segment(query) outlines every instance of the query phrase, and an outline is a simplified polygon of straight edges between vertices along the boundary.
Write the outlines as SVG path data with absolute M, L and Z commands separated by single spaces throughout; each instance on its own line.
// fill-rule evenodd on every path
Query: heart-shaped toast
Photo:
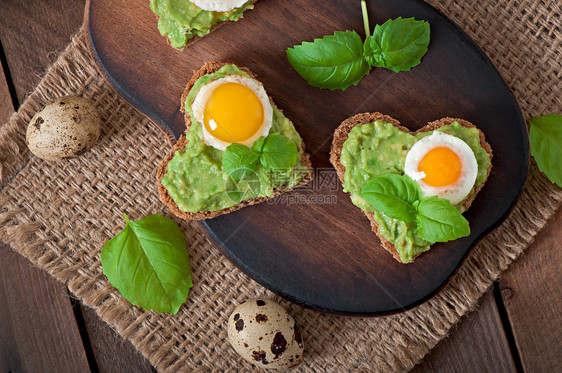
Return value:
M 243 74 L 249 78 L 256 78 L 249 69 L 228 63 L 213 60 L 208 62 L 193 74 L 181 98 L 181 111 L 185 113 L 186 132 L 178 141 L 164 158 L 157 172 L 157 183 L 161 201 L 178 217 L 189 220 L 207 219 L 232 212 L 242 208 L 263 202 L 311 181 L 313 176 L 313 170 L 304 143 L 291 122 L 273 103 L 269 96 L 267 99 L 272 107 L 274 122 L 269 133 L 284 131 L 293 141 L 298 152 L 297 164 L 290 168 L 271 171 L 260 165 L 256 166 L 255 172 L 250 172 L 240 180 L 234 180 L 227 175 L 222 164 L 224 151 L 216 149 L 203 140 L 201 123 L 193 118 L 189 108 L 191 104 L 185 104 L 194 98 L 202 85 L 215 81 L 226 76 Z
M 457 118 L 443 118 L 429 123 L 422 128 L 414 132 L 401 125 L 399 121 L 387 115 L 376 112 L 358 114 L 343 121 L 334 134 L 331 150 L 330 161 L 334 166 L 346 192 L 350 193 L 351 201 L 362 210 L 371 222 L 372 229 L 378 236 L 382 245 L 398 261 L 404 263 L 412 262 L 416 256 L 429 249 L 432 243 L 420 237 L 415 223 L 409 223 L 391 218 L 369 205 L 361 195 L 361 188 L 372 178 L 387 174 L 404 174 L 406 157 L 413 145 L 422 139 L 431 135 L 444 133 L 458 138 L 472 149 L 477 168 L 473 184 L 469 185 L 469 192 L 459 203 L 451 203 L 462 212 L 469 208 L 474 199 L 483 186 L 491 170 L 492 149 L 486 141 L 483 133 L 474 125 L 468 121 Z M 465 172 L 465 168 L 459 168 L 459 175 Z

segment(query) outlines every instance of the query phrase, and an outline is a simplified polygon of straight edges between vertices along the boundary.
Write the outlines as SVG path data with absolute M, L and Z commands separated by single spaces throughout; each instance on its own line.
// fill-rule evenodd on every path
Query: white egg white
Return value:
M 471 148 L 462 140 L 454 136 L 446 134 L 436 130 L 432 134 L 421 139 L 414 144 L 406 156 L 405 165 L 404 169 L 406 174 L 418 183 L 424 196 L 436 196 L 447 199 L 454 205 L 463 201 L 470 193 L 474 185 L 478 170 L 477 162 L 474 154 Z M 462 165 L 461 175 L 455 184 L 439 187 L 427 185 L 423 180 L 425 174 L 419 171 L 418 165 L 425 155 L 431 150 L 438 147 L 447 147 L 456 153 L 460 158 Z
M 202 86 L 198 92 L 191 106 L 193 114 L 196 120 L 201 123 L 203 137 L 203 141 L 207 144 L 223 151 L 232 143 L 217 138 L 208 132 L 203 122 L 205 108 L 207 101 L 211 96 L 214 90 L 219 86 L 225 83 L 233 82 L 245 85 L 255 93 L 262 104 L 264 112 L 264 120 L 259 130 L 251 137 L 243 141 L 236 142 L 251 147 L 256 140 L 263 136 L 267 136 L 272 126 L 273 114 L 273 110 L 267 94 L 262 84 L 256 80 L 242 75 L 232 74 L 210 82 Z M 215 122 L 210 122 L 211 127 Z
M 249 0 L 191 0 L 193 4 L 202 9 L 208 11 L 226 12 L 240 7 L 245 4 Z

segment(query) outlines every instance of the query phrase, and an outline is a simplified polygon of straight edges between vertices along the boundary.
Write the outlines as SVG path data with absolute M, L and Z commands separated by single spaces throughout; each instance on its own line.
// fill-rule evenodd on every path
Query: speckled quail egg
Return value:
M 300 332 L 293 317 L 280 305 L 269 299 L 255 298 L 250 299 L 236 307 L 230 316 L 228 322 L 228 338 L 234 349 L 246 360 L 253 364 L 266 369 L 288 370 L 297 367 L 302 361 L 304 347 Z
M 38 157 L 47 160 L 56 160 L 76 157 L 90 149 L 98 140 L 101 130 L 101 118 L 93 103 L 86 99 L 75 96 L 65 96 L 50 102 L 40 111 L 35 114 L 28 125 L 26 135 L 26 142 L 31 152 Z

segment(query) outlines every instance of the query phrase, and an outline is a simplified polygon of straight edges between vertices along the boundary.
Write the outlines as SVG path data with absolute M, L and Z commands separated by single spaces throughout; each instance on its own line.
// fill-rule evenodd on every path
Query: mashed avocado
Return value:
M 414 136 L 397 129 L 393 124 L 378 120 L 373 123 L 362 124 L 353 128 L 343 146 L 341 154 L 341 163 L 346 168 L 343 185 L 344 191 L 349 192 L 353 203 L 363 210 L 373 212 L 375 221 L 379 224 L 379 230 L 382 236 L 395 245 L 402 261 L 409 262 L 419 253 L 429 250 L 431 243 L 418 236 L 415 223 L 408 223 L 391 218 L 372 208 L 362 197 L 360 193 L 362 186 L 375 176 L 391 173 L 403 174 L 406 155 L 416 141 L 433 133 L 433 131 L 423 132 Z M 490 156 L 480 145 L 479 131 L 475 128 L 466 128 L 455 122 L 440 128 L 441 132 L 455 136 L 466 142 L 474 152 L 478 166 L 478 172 L 475 185 L 479 186 L 485 181 L 487 170 L 490 165 Z M 455 207 L 461 210 L 462 202 Z
M 233 65 L 226 65 L 214 73 L 206 75 L 198 79 L 189 93 L 185 103 L 185 107 L 191 119 L 191 125 L 186 133 L 187 145 L 183 151 L 177 151 L 172 159 L 168 164 L 168 170 L 161 182 L 180 209 L 185 212 L 216 211 L 237 205 L 242 201 L 254 198 L 271 196 L 275 189 L 295 187 L 309 171 L 301 162 L 303 153 L 302 141 L 291 121 L 282 114 L 273 104 L 273 118 L 272 127 L 269 134 L 280 133 L 296 144 L 299 154 L 299 160 L 293 169 L 272 171 L 258 164 L 255 172 L 238 181 L 229 178 L 222 166 L 222 159 L 224 152 L 203 143 L 201 123 L 196 121 L 191 110 L 191 105 L 200 88 L 209 81 L 219 79 L 230 74 L 249 75 Z
M 163 36 L 167 36 L 172 46 L 176 48 L 184 48 L 187 42 L 194 37 L 201 37 L 208 34 L 213 26 L 219 22 L 226 21 L 236 21 L 241 18 L 244 11 L 248 9 L 252 9 L 253 5 L 251 0 L 247 2 L 239 8 L 234 9 L 228 12 L 221 12 L 207 11 L 198 7 L 188 0 L 150 0 L 150 9 L 159 16 L 158 25 L 158 29 Z

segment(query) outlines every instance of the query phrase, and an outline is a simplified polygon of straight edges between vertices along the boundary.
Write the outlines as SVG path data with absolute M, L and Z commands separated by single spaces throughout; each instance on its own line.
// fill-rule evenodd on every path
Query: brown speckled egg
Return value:
M 228 336 L 231 344 L 238 354 L 251 363 L 266 369 L 288 370 L 296 367 L 302 362 L 304 347 L 300 332 L 293 317 L 281 306 L 272 300 L 260 298 L 250 299 L 236 307 L 230 316 L 228 322 Z
M 95 107 L 89 100 L 75 96 L 69 96 L 55 99 L 49 103 L 31 119 L 26 132 L 26 142 L 31 152 L 38 157 L 47 160 L 56 160 L 76 157 L 82 154 L 92 147 L 98 139 L 101 131 L 101 118 Z

